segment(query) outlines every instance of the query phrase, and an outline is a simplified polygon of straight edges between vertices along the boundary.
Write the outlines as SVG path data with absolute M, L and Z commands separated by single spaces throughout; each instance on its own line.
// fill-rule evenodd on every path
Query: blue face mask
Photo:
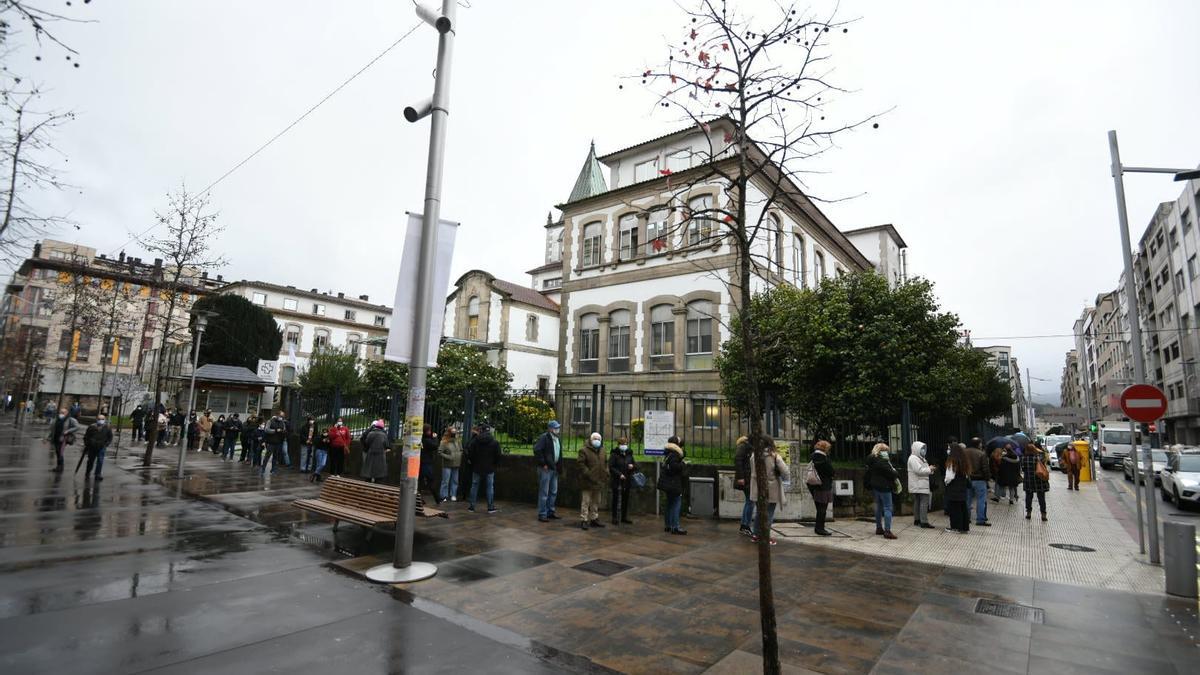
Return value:
M 598 440 L 592 440 L 591 443 L 592 447 L 597 449 L 601 447 L 602 445 L 602 441 Z

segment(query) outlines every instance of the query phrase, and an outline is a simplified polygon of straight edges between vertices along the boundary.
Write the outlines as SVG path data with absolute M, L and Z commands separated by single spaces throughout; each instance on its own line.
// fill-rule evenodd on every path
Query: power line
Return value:
M 410 29 L 318 101 L 292 122 L 199 192 L 196 196 L 203 196 L 295 127 L 335 95 L 370 68 L 416 31 L 423 23 L 418 21 Z M 133 236 L 118 248 L 122 249 L 138 240 L 158 227 L 158 223 Z

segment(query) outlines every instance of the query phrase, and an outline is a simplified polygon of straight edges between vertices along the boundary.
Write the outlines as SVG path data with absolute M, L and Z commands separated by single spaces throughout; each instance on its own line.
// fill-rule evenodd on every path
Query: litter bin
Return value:
M 1092 475 L 1089 442 L 1085 440 L 1077 440 L 1070 443 L 1073 447 L 1080 455 L 1081 461 L 1080 482 L 1088 482 L 1094 480 Z
M 688 477 L 690 514 L 695 517 L 714 517 L 716 513 L 715 479 L 710 477 Z
M 1163 523 L 1163 559 L 1167 594 L 1194 599 L 1198 597 L 1197 547 L 1195 525 L 1168 521 Z

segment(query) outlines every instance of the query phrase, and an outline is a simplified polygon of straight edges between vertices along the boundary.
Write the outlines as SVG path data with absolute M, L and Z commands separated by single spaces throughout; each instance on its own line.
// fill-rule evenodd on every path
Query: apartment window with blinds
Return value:
M 636 214 L 626 214 L 619 219 L 619 260 L 626 261 L 631 260 L 637 256 L 638 252 L 638 220 Z
M 583 235 L 581 265 L 585 267 L 589 266 L 598 265 L 602 260 L 601 253 L 601 240 L 602 228 L 600 222 L 594 222 L 584 226 Z
M 694 301 L 687 306 L 687 348 L 685 354 L 685 367 L 690 370 L 706 370 L 712 368 L 713 358 L 712 303 L 708 301 Z
M 674 319 L 671 306 L 665 304 L 656 306 L 651 309 L 651 351 L 650 364 L 651 370 L 657 370 L 661 371 L 674 369 Z
M 579 349 L 580 373 L 598 373 L 599 355 L 599 316 L 593 313 L 584 315 L 580 318 Z
M 629 362 L 630 323 L 631 313 L 626 310 L 620 310 L 610 313 L 608 344 L 608 371 L 613 373 L 630 371 Z
M 658 208 L 650 211 L 648 218 L 646 230 L 646 255 L 653 255 L 664 251 L 668 248 L 668 210 L 664 208 Z
M 713 236 L 715 227 L 711 210 L 713 206 L 713 199 L 711 195 L 702 195 L 689 201 L 690 220 L 688 226 L 688 246 L 706 245 Z

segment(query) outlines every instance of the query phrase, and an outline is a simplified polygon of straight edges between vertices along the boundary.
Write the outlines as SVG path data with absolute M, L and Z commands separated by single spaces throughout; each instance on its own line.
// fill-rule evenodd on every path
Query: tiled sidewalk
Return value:
M 887 557 L 959 567 L 982 572 L 997 572 L 1053 582 L 1146 593 L 1163 593 L 1164 581 L 1162 567 L 1150 566 L 1125 528 L 1101 498 L 1101 489 L 1110 489 L 1102 482 L 1084 483 L 1079 491 L 1067 491 L 1066 475 L 1052 471 L 1051 488 L 1047 495 L 1048 523 L 1040 521 L 1035 499 L 1032 521 L 1024 518 L 1024 493 L 1016 504 L 988 502 L 989 527 L 972 526 L 968 536 L 943 530 L 949 521 L 941 511 L 930 516 L 933 530 L 914 527 L 911 516 L 897 516 L 892 523 L 897 541 L 876 536 L 874 523 L 842 518 L 831 527 L 839 536 L 818 538 L 808 526 L 789 522 L 775 525 L 780 539 Z M 1065 550 L 1049 546 L 1056 543 L 1082 545 L 1096 550 L 1091 552 Z

